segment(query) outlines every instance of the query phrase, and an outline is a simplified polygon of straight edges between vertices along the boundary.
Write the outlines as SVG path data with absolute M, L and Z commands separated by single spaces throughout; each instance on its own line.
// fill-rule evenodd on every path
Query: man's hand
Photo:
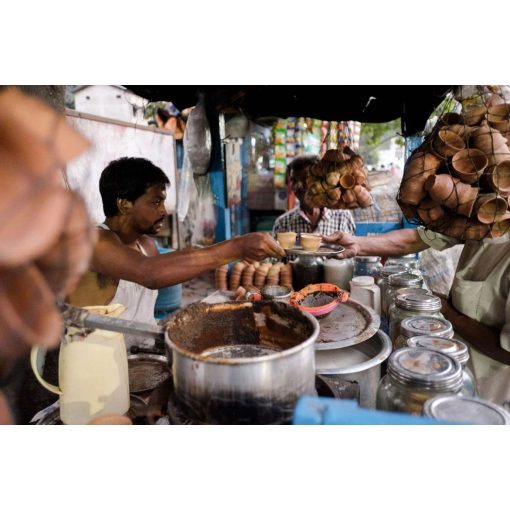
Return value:
M 265 232 L 256 232 L 241 236 L 235 240 L 240 244 L 241 254 L 241 258 L 250 261 L 260 261 L 268 257 L 281 257 L 285 256 L 285 252 L 281 246 L 277 243 L 269 233 Z
M 345 259 L 355 257 L 358 253 L 360 249 L 357 237 L 344 232 L 337 232 L 329 236 L 322 236 L 322 240 L 327 243 L 332 244 L 342 245 L 345 249 L 344 251 L 336 256 L 336 258 L 341 259 Z

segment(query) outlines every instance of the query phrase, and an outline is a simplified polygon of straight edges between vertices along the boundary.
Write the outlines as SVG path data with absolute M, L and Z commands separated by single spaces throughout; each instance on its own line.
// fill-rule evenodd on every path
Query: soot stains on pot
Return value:
M 246 394 L 240 398 L 234 400 L 227 394 L 219 394 L 213 395 L 205 401 L 191 398 L 187 395 L 177 395 L 176 400 L 184 412 L 196 422 L 200 424 L 261 424 L 286 424 L 291 422 L 296 400 L 301 396 L 296 394 L 287 395 L 283 398 L 275 394 L 270 398 L 259 398 L 253 395 Z
M 254 303 L 228 303 L 220 306 L 200 303 L 192 305 L 172 317 L 167 324 L 169 337 L 176 346 L 195 355 L 198 360 L 214 358 L 215 363 L 231 363 L 233 359 L 262 356 L 289 349 L 299 344 L 313 333 L 313 327 L 304 318 L 300 311 L 276 302 L 256 302 Z

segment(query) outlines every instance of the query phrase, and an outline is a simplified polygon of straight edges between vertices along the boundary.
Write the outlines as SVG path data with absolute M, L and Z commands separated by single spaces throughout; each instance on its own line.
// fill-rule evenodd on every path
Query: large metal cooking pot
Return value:
M 315 375 L 314 344 L 319 332 L 319 325 L 314 317 L 282 302 L 264 301 L 214 304 L 197 303 L 190 305 L 170 317 L 166 327 L 165 340 L 168 358 L 172 360 L 172 371 L 176 395 L 181 406 L 200 423 L 239 424 L 248 423 L 265 424 L 290 422 L 297 399 L 302 395 L 315 394 Z

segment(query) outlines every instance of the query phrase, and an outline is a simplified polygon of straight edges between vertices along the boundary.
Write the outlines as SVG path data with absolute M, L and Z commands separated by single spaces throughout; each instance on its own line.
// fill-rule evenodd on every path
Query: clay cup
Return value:
M 291 249 L 294 247 L 297 235 L 296 232 L 278 232 L 277 235 L 277 240 L 281 247 L 285 249 Z
M 462 149 L 453 156 L 452 161 L 453 170 L 456 176 L 463 182 L 471 184 L 476 182 L 483 173 L 488 163 L 488 158 L 483 152 L 477 149 Z
M 300 239 L 301 244 L 302 248 L 306 251 L 316 251 L 319 249 L 321 242 L 321 235 L 315 234 L 301 234 Z

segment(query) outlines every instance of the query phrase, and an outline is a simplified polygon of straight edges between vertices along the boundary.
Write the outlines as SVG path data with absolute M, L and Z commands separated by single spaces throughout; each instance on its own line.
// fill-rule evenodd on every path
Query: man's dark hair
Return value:
M 156 186 L 166 187 L 170 182 L 162 170 L 147 159 L 132 157 L 122 157 L 109 163 L 102 172 L 99 183 L 99 188 L 102 199 L 104 212 L 106 217 L 112 217 L 118 215 L 117 198 L 126 199 L 132 202 L 144 194 L 149 187 Z
M 291 172 L 300 172 L 306 168 L 319 162 L 319 157 L 315 155 L 305 155 L 303 156 L 299 156 L 293 159 L 288 165 L 286 171 L 287 182 L 290 182 Z

